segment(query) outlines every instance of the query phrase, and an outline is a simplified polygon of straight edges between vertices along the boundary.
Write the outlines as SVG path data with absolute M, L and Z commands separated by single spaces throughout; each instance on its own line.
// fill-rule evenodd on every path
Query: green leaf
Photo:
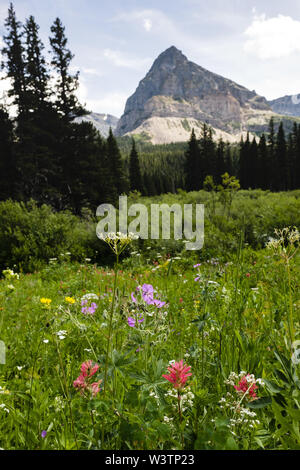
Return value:
M 239 448 L 236 442 L 233 437 L 230 436 L 227 440 L 226 443 L 226 449 L 229 450 L 238 450 Z
M 278 369 L 276 369 L 275 368 L 274 373 L 278 379 L 282 380 L 285 384 L 289 385 L 289 383 L 288 379 L 283 373 L 283 372 Z
M 284 390 L 285 389 L 281 387 L 276 384 L 275 382 L 264 379 L 264 383 L 265 383 L 267 387 L 270 392 L 275 394 L 280 392 Z
M 242 349 L 243 353 L 246 354 L 246 352 L 247 352 L 245 347 L 244 344 L 243 340 L 239 332 L 237 331 L 239 330 L 235 330 L 235 333 L 238 340 Z
M 257 409 L 264 408 L 272 403 L 272 398 L 270 397 L 262 397 L 248 403 L 247 406 L 252 409 Z

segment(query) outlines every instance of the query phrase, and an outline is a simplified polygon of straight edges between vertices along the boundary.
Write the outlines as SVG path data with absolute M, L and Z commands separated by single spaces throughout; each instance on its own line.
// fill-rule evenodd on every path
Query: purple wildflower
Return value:
M 94 302 L 92 302 L 90 306 L 91 307 L 83 307 L 81 310 L 83 314 L 85 314 L 89 313 L 89 314 L 93 315 L 98 307 L 98 305 Z
M 136 321 L 139 323 L 142 323 L 144 320 L 144 318 L 143 318 L 141 313 L 139 313 L 136 318 L 130 317 L 128 317 L 127 322 L 128 320 L 128 325 L 131 327 L 135 327 Z
M 153 301 L 153 296 L 154 290 L 152 285 L 150 284 L 143 284 L 142 289 L 142 296 L 144 301 L 149 305 L 151 305 Z
M 137 300 L 134 296 L 133 291 L 131 294 L 131 298 L 134 303 L 137 303 Z
M 46 437 L 47 433 L 47 431 L 43 430 L 41 433 L 41 437 L 44 438 Z
M 157 299 L 154 299 L 152 303 L 152 305 L 154 305 L 159 308 L 163 307 L 166 303 L 166 302 L 161 301 Z
M 128 317 L 128 325 L 131 327 L 135 327 L 135 319 L 131 317 Z

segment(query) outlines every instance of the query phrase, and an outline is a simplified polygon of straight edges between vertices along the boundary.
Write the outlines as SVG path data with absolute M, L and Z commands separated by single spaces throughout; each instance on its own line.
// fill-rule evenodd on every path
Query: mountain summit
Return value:
M 263 130 L 273 113 L 265 98 L 230 80 L 211 72 L 192 62 L 179 50 L 175 47 L 171 46 L 157 57 L 148 73 L 140 82 L 135 92 L 127 101 L 124 113 L 119 122 L 116 131 L 117 135 L 132 134 L 146 134 L 155 143 L 161 143 L 188 139 L 192 127 L 199 131 L 203 122 L 207 122 L 215 129 L 217 137 L 222 135 L 228 140 L 238 140 L 243 132 L 249 131 Z

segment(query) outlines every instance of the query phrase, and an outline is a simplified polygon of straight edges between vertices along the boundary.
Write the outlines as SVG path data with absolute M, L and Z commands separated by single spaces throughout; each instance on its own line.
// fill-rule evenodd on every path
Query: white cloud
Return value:
M 278 17 L 266 18 L 266 15 L 255 16 L 251 24 L 246 30 L 244 34 L 248 37 L 244 45 L 244 51 L 254 55 L 261 59 L 275 59 L 289 56 L 296 52 L 300 52 L 300 21 L 295 20 L 289 16 L 278 15 Z
M 142 10 L 133 10 L 129 12 L 123 12 L 116 16 L 110 21 L 115 22 L 121 22 L 130 23 L 136 26 L 140 29 L 141 27 L 148 32 L 153 29 L 157 33 L 162 32 L 165 34 L 172 32 L 172 34 L 176 32 L 176 28 L 177 29 L 171 19 L 163 12 L 159 10 L 153 9 L 146 9 Z
M 105 113 L 115 115 L 113 116 L 119 117 L 123 114 L 126 102 L 129 95 L 128 93 L 114 92 L 109 92 L 105 94 L 99 98 L 90 98 L 89 92 L 87 87 L 82 78 L 81 78 L 78 90 L 77 90 L 76 94 L 81 104 L 85 105 L 88 110 L 94 112 Z
M 102 73 L 97 70 L 93 68 L 82 68 L 81 71 L 83 74 L 95 76 L 100 77 L 104 76 L 103 75 L 103 73 Z
M 127 98 L 128 98 L 128 94 L 121 93 L 115 92 L 105 94 L 102 98 L 96 99 L 86 99 L 86 105 L 87 109 L 94 112 L 111 114 L 117 117 L 119 117 L 123 114 Z
M 71 65 L 70 68 L 70 72 L 74 74 L 75 72 L 76 74 L 79 70 L 80 75 L 83 74 L 91 76 L 103 77 L 103 73 L 96 69 L 77 65 Z
M 136 70 L 143 70 L 146 66 L 151 64 L 152 60 L 149 58 L 142 59 L 126 56 L 123 52 L 116 50 L 109 49 L 105 49 L 103 53 L 104 57 L 118 67 L 123 67 Z
M 152 21 L 150 19 L 146 18 L 143 21 L 143 25 L 145 30 L 149 33 L 152 28 Z

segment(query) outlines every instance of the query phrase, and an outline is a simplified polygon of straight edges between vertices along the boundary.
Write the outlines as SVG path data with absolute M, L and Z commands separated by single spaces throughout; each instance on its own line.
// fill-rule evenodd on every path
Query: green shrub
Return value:
M 71 259 L 79 261 L 88 256 L 92 256 L 91 241 L 96 236 L 90 225 L 85 221 L 81 220 L 67 211 L 55 213 L 49 206 L 44 205 L 39 207 L 32 201 L 26 204 L 21 202 L 15 202 L 10 200 L 0 203 L 0 268 L 3 269 L 9 266 L 16 265 L 19 270 L 27 271 L 31 271 L 39 268 L 46 263 L 52 258 L 57 258 L 67 252 L 71 252 Z

